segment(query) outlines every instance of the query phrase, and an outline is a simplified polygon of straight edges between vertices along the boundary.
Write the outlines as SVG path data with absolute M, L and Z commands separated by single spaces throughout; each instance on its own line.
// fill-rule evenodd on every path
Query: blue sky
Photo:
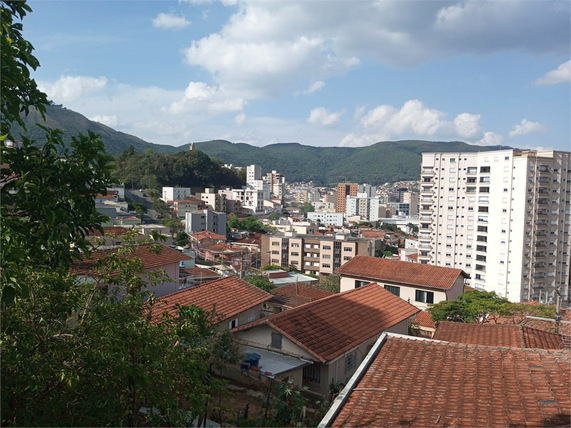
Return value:
M 291 141 L 314 146 L 365 146 L 381 141 L 412 139 L 447 141 L 458 140 L 480 145 L 501 144 L 514 147 L 571 150 L 571 63 L 570 59 L 571 9 L 569 1 L 406 1 L 244 1 L 238 0 L 134 1 L 30 1 L 33 12 L 23 20 L 25 37 L 33 44 L 41 66 L 33 75 L 49 98 L 87 117 L 150 142 L 178 146 L 189 142 L 222 139 L 260 146 Z

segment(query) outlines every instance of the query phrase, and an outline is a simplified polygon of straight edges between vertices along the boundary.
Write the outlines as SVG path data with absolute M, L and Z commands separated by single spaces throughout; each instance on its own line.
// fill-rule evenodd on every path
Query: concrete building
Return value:
M 185 230 L 188 235 L 198 232 L 205 231 L 210 231 L 220 235 L 226 235 L 226 219 L 227 221 L 226 213 L 212 211 L 205 209 L 197 212 L 187 212 L 185 218 Z
M 204 192 L 197 196 L 206 204 L 206 208 L 216 211 L 221 212 L 227 212 L 226 199 L 225 194 L 215 193 L 213 188 L 206 188 Z
M 262 265 L 272 264 L 287 268 L 292 265 L 305 274 L 330 275 L 338 268 L 357 255 L 374 256 L 381 248 L 382 240 L 378 239 L 357 238 L 341 235 L 327 235 L 323 236 L 317 235 L 302 235 L 291 232 L 289 233 L 278 233 L 262 236 Z
M 346 210 L 346 200 L 347 196 L 356 196 L 359 191 L 359 185 L 354 183 L 339 183 L 337 187 L 337 203 L 336 212 L 345 214 Z
M 342 213 L 318 212 L 307 212 L 307 218 L 313 222 L 319 221 L 320 224 L 325 225 L 343 226 L 344 222 L 343 217 L 344 217 Z
M 191 188 L 177 187 L 162 187 L 162 195 L 161 199 L 165 201 L 165 202 L 182 200 L 191 196 Z
M 513 150 L 471 153 L 425 153 L 422 160 L 419 243 L 419 263 L 461 268 L 472 277 L 470 285 L 480 290 L 493 291 L 513 301 L 556 301 L 559 291 L 563 300 L 569 301 L 570 258 L 571 250 L 569 234 L 571 187 L 571 153 L 556 151 L 529 152 Z
M 223 190 L 219 190 L 218 194 L 223 194 L 226 196 L 227 204 L 227 211 L 230 211 L 230 207 L 237 205 L 235 204 L 231 204 L 229 200 L 239 201 L 243 212 L 254 215 L 264 213 L 264 205 L 263 190 L 257 189 L 248 185 L 243 187 L 240 189 L 232 189 L 228 188 Z
M 272 171 L 271 173 L 267 173 L 264 177 L 264 181 L 270 188 L 271 197 L 280 198 L 282 199 L 285 198 L 286 192 L 286 187 L 285 176 L 276 172 L 277 171 Z
M 358 216 L 363 220 L 372 221 L 377 221 L 379 218 L 379 199 L 376 197 L 369 197 L 367 193 L 357 193 L 357 196 L 346 196 L 346 209 L 345 213 L 347 217 Z
M 262 176 L 261 167 L 257 165 L 251 165 L 247 167 L 247 174 L 246 178 L 247 180 L 247 185 L 252 187 L 257 190 L 261 190 L 264 194 L 262 196 L 263 200 L 269 200 L 271 197 L 271 188 L 269 184 L 267 184 Z

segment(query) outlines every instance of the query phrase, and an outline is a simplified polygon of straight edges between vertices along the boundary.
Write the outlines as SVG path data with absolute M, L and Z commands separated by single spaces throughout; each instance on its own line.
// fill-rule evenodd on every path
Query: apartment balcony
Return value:
M 549 211 L 545 210 L 538 210 L 537 209 L 536 214 L 539 218 L 543 218 L 547 216 L 549 216 Z
M 538 248 L 545 248 L 547 247 L 547 243 L 543 241 L 539 242 L 536 242 L 535 247 Z
M 545 252 L 537 252 L 533 254 L 536 259 L 542 259 L 546 257 L 547 253 Z
M 432 245 L 424 243 L 419 243 L 418 248 L 421 249 L 430 249 Z
M 419 214 L 424 215 L 428 215 L 432 213 L 432 210 L 431 209 L 427 209 L 421 208 L 419 212 Z
M 432 198 L 424 196 L 425 197 L 421 197 L 420 202 L 423 203 L 428 203 L 432 204 Z
M 541 289 L 543 288 L 543 284 L 538 283 L 534 283 L 533 285 L 532 283 L 532 287 L 534 290 Z
M 421 174 L 423 176 L 433 176 L 435 173 L 432 167 L 424 167 L 423 169 L 422 167 Z
M 421 222 L 432 221 L 432 219 L 431 215 L 426 215 L 427 214 L 423 215 L 420 215 L 419 219 Z
M 538 199 L 537 202 L 538 205 L 547 205 L 549 204 L 549 200 L 547 199 Z
M 468 167 L 466 173 L 470 175 L 476 175 L 478 171 L 477 172 L 477 168 L 473 167 Z

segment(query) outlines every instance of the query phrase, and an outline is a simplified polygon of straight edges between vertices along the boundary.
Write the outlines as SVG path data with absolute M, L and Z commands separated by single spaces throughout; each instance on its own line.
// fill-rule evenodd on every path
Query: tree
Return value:
M 340 276 L 338 275 L 329 275 L 327 276 L 322 278 L 318 284 L 316 284 L 316 287 L 335 293 L 339 293 L 340 291 Z
M 305 217 L 303 218 L 307 218 L 307 213 L 316 211 L 315 210 L 314 206 L 311 203 L 305 202 L 301 208 L 300 207 L 299 213 Z
M 148 212 L 147 208 L 144 204 L 140 203 L 133 202 L 128 204 L 128 209 L 130 210 L 134 210 L 138 218 L 142 219 L 144 215 Z
M 180 233 L 178 232 L 184 231 L 184 228 L 181 222 L 178 218 L 169 218 L 161 220 L 161 224 L 162 224 L 168 227 L 171 234 Z
M 555 309 L 551 307 L 540 305 L 536 308 L 532 308 L 528 305 L 510 302 L 508 299 L 499 296 L 494 292 L 488 292 L 476 290 L 470 290 L 460 296 L 454 301 L 443 301 L 436 304 L 429 308 L 428 312 L 432 314 L 432 319 L 437 322 L 445 320 L 447 321 L 477 323 L 494 323 L 500 318 L 514 318 L 523 314 L 528 313 L 532 310 L 540 316 L 549 317 L 553 317 L 555 313 Z
M 416 237 L 417 236 L 419 231 L 419 227 L 410 222 L 407 224 L 407 228 L 410 233 L 414 236 Z
M 281 266 L 277 265 L 273 265 L 269 264 L 270 265 L 266 265 L 261 268 L 262 271 L 273 270 L 278 270 L 282 269 Z
M 270 213 L 268 216 L 268 220 L 272 221 L 276 221 L 280 219 L 280 214 L 276 213 Z
M 177 234 L 176 239 L 175 237 L 174 241 L 177 246 L 183 247 L 187 245 L 189 240 L 189 236 L 186 232 L 182 231 L 178 231 Z
M 247 282 L 267 292 L 271 292 L 275 287 L 273 283 L 269 279 L 266 275 L 262 274 L 249 274 L 243 279 Z
M 158 199 L 154 200 L 152 205 L 153 209 L 154 210 L 159 214 L 164 217 L 168 217 L 169 213 L 169 207 L 167 203 L 161 199 Z

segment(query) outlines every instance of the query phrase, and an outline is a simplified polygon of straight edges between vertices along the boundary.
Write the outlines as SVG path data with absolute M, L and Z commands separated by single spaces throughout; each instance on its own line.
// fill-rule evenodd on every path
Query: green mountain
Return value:
M 214 140 L 205 142 L 194 143 L 194 148 L 225 163 L 243 167 L 253 164 L 260 165 L 265 173 L 275 170 L 286 176 L 287 182 L 304 181 L 312 181 L 317 185 L 334 185 L 340 182 L 347 181 L 376 185 L 404 180 L 419 180 L 422 152 L 470 152 L 498 150 L 498 146 L 482 146 L 472 145 L 461 142 L 436 142 L 416 140 L 381 142 L 365 147 L 318 147 L 306 146 L 296 143 L 282 143 L 259 147 L 222 140 Z M 55 106 L 47 106 L 45 123 L 37 111 L 32 111 L 24 120 L 29 131 L 25 132 L 15 124 L 12 129 L 12 134 L 16 137 L 21 134 L 41 142 L 43 131 L 34 125 L 38 123 L 64 131 L 66 142 L 71 141 L 71 136 L 89 130 L 101 135 L 107 151 L 111 155 L 116 156 L 132 145 L 137 153 L 149 149 L 157 153 L 175 153 L 188 150 L 188 144 L 178 147 L 149 143 L 131 135 L 116 131 L 102 124 L 89 120 L 80 114 L 66 108 Z

